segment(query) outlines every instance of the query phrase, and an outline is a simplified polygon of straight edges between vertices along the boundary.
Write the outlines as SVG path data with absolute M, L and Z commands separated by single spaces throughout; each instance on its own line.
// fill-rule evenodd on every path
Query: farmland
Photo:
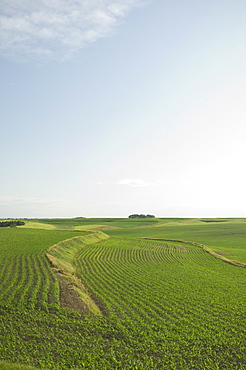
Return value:
M 0 233 L 0 360 L 43 368 L 59 369 L 246 369 L 246 317 L 245 313 L 246 297 L 246 219 L 142 219 L 77 219 L 45 220 L 28 220 L 25 225 L 15 228 L 1 228 Z M 80 295 L 84 310 L 73 309 L 62 304 L 61 298 L 63 289 L 59 275 L 66 279 L 67 287 Z M 241 263 L 242 267 L 227 263 L 219 257 Z M 214 255 L 201 248 L 201 244 L 206 246 Z

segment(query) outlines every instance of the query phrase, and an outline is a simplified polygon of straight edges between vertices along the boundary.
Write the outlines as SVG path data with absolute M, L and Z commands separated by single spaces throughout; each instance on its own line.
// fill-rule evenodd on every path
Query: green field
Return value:
M 246 219 L 45 219 L 41 220 L 26 220 L 25 226 L 0 229 L 0 369 L 25 369 L 24 365 L 48 369 L 190 369 L 246 369 Z M 228 264 L 223 258 L 232 261 Z

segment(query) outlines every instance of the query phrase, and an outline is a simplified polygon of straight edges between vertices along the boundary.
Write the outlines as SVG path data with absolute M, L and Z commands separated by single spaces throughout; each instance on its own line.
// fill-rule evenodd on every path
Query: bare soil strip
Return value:
M 57 277 L 59 282 L 60 292 L 60 307 L 65 308 L 73 309 L 77 311 L 82 312 L 89 313 L 90 311 L 89 307 L 86 304 L 81 298 L 80 294 L 76 291 L 71 283 L 70 283 L 68 278 L 64 275 L 59 272 L 55 269 L 53 269 Z
M 107 235 L 97 231 L 95 233 L 84 236 L 74 237 L 63 241 L 49 248 L 46 255 L 59 282 L 60 298 L 60 307 L 73 309 L 77 311 L 95 314 L 100 316 L 105 314 L 104 310 L 97 300 L 87 289 L 81 280 L 77 277 L 73 261 L 78 251 L 85 245 L 97 243 L 109 237 Z

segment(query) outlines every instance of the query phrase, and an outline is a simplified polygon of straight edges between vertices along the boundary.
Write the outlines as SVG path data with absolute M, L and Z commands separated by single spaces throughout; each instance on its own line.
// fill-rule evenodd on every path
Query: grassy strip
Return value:
M 49 230 L 54 230 L 56 229 L 54 225 L 47 224 L 37 221 L 25 221 L 25 225 L 23 225 L 23 228 L 42 229 Z
M 76 275 L 75 267 L 73 263 L 74 259 L 81 248 L 87 245 L 98 243 L 104 240 L 109 238 L 109 236 L 99 231 L 85 236 L 80 236 L 68 239 L 57 244 L 49 248 L 46 255 L 52 264 L 57 270 L 68 278 L 68 282 L 72 285 L 73 289 L 79 293 L 82 300 L 88 308 L 90 312 L 96 315 L 101 315 L 101 310 L 93 300 L 90 295 L 88 291 L 80 279 Z
M 149 370 L 183 370 L 200 369 L 204 370 L 221 369 L 246 370 L 245 345 L 245 285 L 246 269 L 236 269 L 214 257 L 201 248 L 188 244 L 132 238 L 110 238 L 100 243 L 80 245 L 79 251 L 72 260 L 72 264 L 76 265 L 76 273 L 91 291 L 106 307 L 109 316 L 98 316 L 85 314 L 69 309 L 62 309 L 45 311 L 40 309 L 31 310 L 27 307 L 4 306 L 4 300 L 0 306 L 0 359 L 7 361 L 56 370 L 81 369 L 104 370 L 108 369 Z M 34 244 L 32 248 L 34 253 L 38 245 Z M 75 235 L 71 234 L 62 239 L 67 239 Z M 9 229 L 10 237 L 13 231 Z
M 10 363 L 5 361 L 0 361 L 0 370 L 37 370 L 37 368 L 36 367 L 26 366 L 26 365 Z M 43 370 L 45 370 L 44 368 Z
M 181 240 L 175 239 L 156 238 L 154 238 L 142 237 L 139 239 L 151 240 L 168 241 L 182 243 L 186 244 L 190 244 L 201 248 L 206 251 L 206 252 L 223 261 L 230 264 L 235 266 L 240 267 L 246 268 L 246 264 L 235 260 L 231 260 L 220 254 L 216 252 L 204 245 L 199 243 L 188 241 Z

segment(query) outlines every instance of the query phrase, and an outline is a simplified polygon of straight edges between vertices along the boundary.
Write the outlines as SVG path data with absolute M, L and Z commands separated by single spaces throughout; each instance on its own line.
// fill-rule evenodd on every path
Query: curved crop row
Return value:
M 114 238 L 103 240 L 93 235 L 89 235 L 84 238 L 74 238 L 75 234 L 49 231 L 42 232 L 19 230 L 7 230 L 2 233 L 3 237 L 9 233 L 9 246 L 6 242 L 0 250 L 0 292 L 4 298 L 0 305 L 1 324 L 0 337 L 0 350 L 2 358 L 18 362 L 36 364 L 39 368 L 74 369 L 166 369 L 171 370 L 208 369 L 245 369 L 245 330 L 246 324 L 245 309 L 246 301 L 245 286 L 246 270 L 222 262 L 195 244 L 178 241 L 149 240 L 140 238 L 140 232 L 147 234 L 142 227 L 134 234 L 139 239 Z M 63 309 L 51 310 L 47 309 L 59 306 L 59 289 L 62 297 L 62 283 L 60 287 L 45 255 L 47 249 L 59 268 L 58 277 L 63 272 L 62 278 L 72 283 L 84 284 L 91 295 L 99 305 L 106 317 L 91 315 Z M 44 310 L 28 310 L 27 307 L 42 308 Z
M 20 306 L 25 306 L 31 308 L 42 308 L 46 310 L 50 307 L 59 307 L 59 287 L 57 279 L 52 270 L 45 254 L 48 247 L 70 237 L 81 235 L 81 232 L 72 232 L 51 230 L 17 229 L 3 229 L 1 233 L 0 264 L 0 300 L 5 305 Z
M 235 284 L 234 276 L 235 272 L 227 265 L 216 259 L 194 244 L 183 243 L 179 241 L 175 242 L 128 239 L 116 239 L 112 238 L 98 245 L 92 245 L 81 249 L 77 256 L 76 265 L 77 273 L 94 295 L 99 297 L 107 308 L 109 316 L 124 321 L 129 330 L 133 330 L 135 324 L 140 329 L 151 332 L 157 330 L 173 338 L 182 334 L 183 345 L 187 347 L 187 341 L 194 337 L 206 343 L 212 340 L 213 344 L 217 346 L 224 341 L 229 345 L 228 338 L 236 332 L 238 333 L 238 345 L 242 345 L 243 333 L 240 329 L 242 322 L 236 318 L 234 313 L 235 304 L 242 315 L 245 298 L 242 294 L 243 285 Z

